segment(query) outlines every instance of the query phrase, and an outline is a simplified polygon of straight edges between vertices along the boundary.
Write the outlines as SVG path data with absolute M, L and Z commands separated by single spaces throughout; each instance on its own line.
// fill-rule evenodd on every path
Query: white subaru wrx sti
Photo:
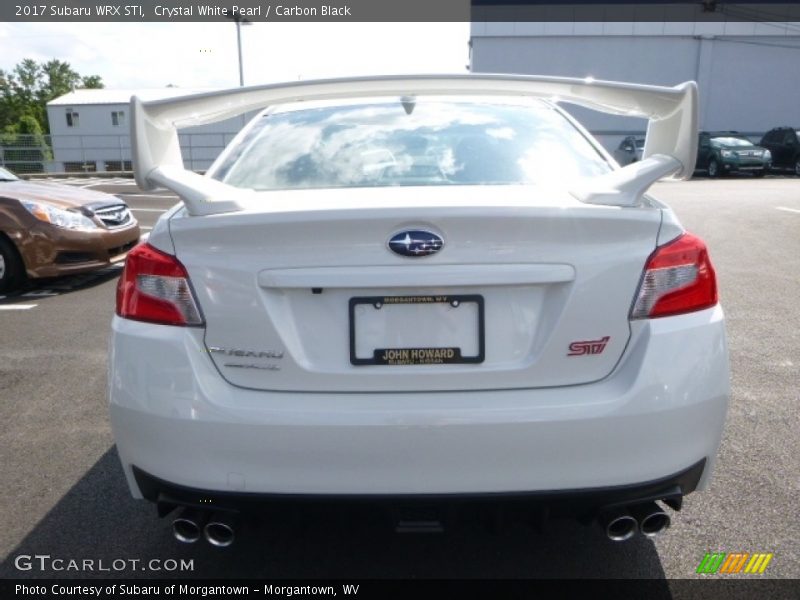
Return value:
M 697 131 L 696 85 L 691 81 L 673 88 L 559 78 L 473 75 L 365 78 L 264 86 L 150 102 L 131 99 L 136 182 L 145 190 L 164 185 L 183 200 L 161 218 L 147 241 L 130 252 L 121 278 L 110 344 L 110 410 L 117 447 L 132 494 L 158 503 L 161 514 L 180 509 L 173 528 L 179 540 L 231 544 L 237 512 L 280 499 L 365 497 L 389 501 L 513 499 L 535 509 L 599 520 L 612 540 L 655 534 L 670 525 L 666 507 L 679 509 L 683 496 L 708 485 L 722 433 L 729 393 L 728 356 L 714 270 L 703 242 L 683 229 L 670 209 L 645 193 L 660 177 L 689 178 L 695 162 Z M 558 100 L 649 119 L 643 159 L 622 169 L 583 128 L 557 106 Z M 203 176 L 184 170 L 176 128 L 219 120 L 261 109 Z

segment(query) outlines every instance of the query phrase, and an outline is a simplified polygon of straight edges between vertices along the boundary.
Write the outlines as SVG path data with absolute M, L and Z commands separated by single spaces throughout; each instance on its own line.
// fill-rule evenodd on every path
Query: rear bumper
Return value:
M 604 380 L 593 384 L 529 390 L 411 393 L 298 393 L 253 391 L 236 387 L 222 380 L 203 345 L 203 330 L 151 325 L 117 318 L 113 320 L 109 380 L 111 420 L 121 460 L 134 497 L 144 497 L 143 485 L 134 475 L 134 467 L 169 486 L 170 490 L 186 488 L 216 494 L 365 495 L 416 495 L 562 492 L 633 485 L 665 479 L 705 460 L 699 481 L 688 487 L 701 489 L 708 483 L 721 437 L 729 395 L 728 361 L 722 310 L 718 307 L 692 314 L 632 323 L 632 338 L 616 370 Z
M 603 510 L 615 507 L 625 507 L 651 501 L 666 501 L 675 508 L 681 508 L 682 497 L 694 491 L 702 477 L 706 461 L 703 459 L 685 470 L 657 480 L 637 484 L 572 490 L 557 490 L 542 492 L 524 492 L 469 494 L 377 494 L 363 495 L 341 494 L 288 494 L 231 492 L 195 489 L 160 480 L 134 466 L 132 470 L 136 483 L 144 498 L 158 504 L 165 512 L 174 507 L 180 506 L 241 512 L 251 512 L 291 505 L 307 505 L 321 503 L 328 505 L 351 505 L 366 504 L 391 508 L 403 508 L 448 506 L 518 506 L 527 509 L 540 509 L 545 515 L 562 516 L 593 517 Z

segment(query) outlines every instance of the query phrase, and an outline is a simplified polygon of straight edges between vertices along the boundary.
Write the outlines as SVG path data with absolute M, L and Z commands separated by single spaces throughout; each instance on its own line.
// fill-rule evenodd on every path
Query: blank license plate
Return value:
M 484 361 L 484 301 L 481 295 L 432 295 L 428 296 L 384 296 L 351 298 L 349 304 L 350 350 L 350 362 L 354 365 L 414 365 L 480 363 Z

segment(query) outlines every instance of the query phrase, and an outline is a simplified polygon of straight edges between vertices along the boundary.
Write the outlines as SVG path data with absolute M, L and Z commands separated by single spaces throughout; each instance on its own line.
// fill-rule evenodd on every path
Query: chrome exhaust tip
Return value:
M 654 502 L 649 502 L 631 507 L 631 512 L 637 520 L 639 528 L 643 535 L 650 537 L 658 535 L 664 531 L 670 526 L 671 522 L 670 516 Z
M 184 508 L 173 521 L 172 526 L 174 538 L 183 543 L 195 543 L 201 538 L 203 526 L 208 517 L 207 514 L 196 509 Z
M 203 532 L 205 538 L 208 543 L 216 547 L 227 547 L 233 544 L 235 537 L 235 516 L 229 513 L 215 513 L 204 527 Z
M 607 536 L 610 540 L 619 542 L 628 540 L 634 536 L 638 528 L 637 520 L 625 509 L 620 508 L 601 513 L 599 520 Z

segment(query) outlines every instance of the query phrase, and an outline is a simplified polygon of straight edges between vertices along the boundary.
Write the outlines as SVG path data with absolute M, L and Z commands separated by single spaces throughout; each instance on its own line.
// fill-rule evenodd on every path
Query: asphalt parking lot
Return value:
M 542 533 L 517 520 L 457 524 L 440 535 L 397 535 L 376 518 L 350 515 L 301 514 L 269 518 L 244 530 L 233 547 L 222 551 L 202 543 L 186 546 L 173 541 L 168 520 L 157 520 L 153 506 L 130 499 L 117 460 L 108 421 L 105 392 L 106 340 L 113 309 L 117 267 L 92 275 L 39 282 L 19 294 L 0 299 L 0 476 L 5 488 L 0 500 L 0 577 L 104 576 L 281 577 L 398 577 L 403 578 L 526 577 L 691 578 L 706 551 L 775 553 L 767 571 L 757 577 L 800 578 L 800 321 L 800 179 L 787 177 L 739 178 L 658 184 L 653 194 L 672 205 L 687 228 L 707 240 L 719 276 L 722 302 L 726 311 L 732 364 L 732 401 L 715 479 L 709 491 L 689 496 L 669 531 L 654 541 L 638 536 L 628 543 L 610 543 L 599 531 L 568 521 L 552 521 Z M 180 574 L 134 569 L 106 572 L 19 571 L 14 565 L 16 556 L 37 554 L 66 559 L 102 559 L 107 567 L 116 559 L 194 559 L 194 571 Z M 144 193 L 125 180 L 81 180 L 72 183 L 123 195 L 147 232 L 161 213 L 175 202 L 167 192 Z

